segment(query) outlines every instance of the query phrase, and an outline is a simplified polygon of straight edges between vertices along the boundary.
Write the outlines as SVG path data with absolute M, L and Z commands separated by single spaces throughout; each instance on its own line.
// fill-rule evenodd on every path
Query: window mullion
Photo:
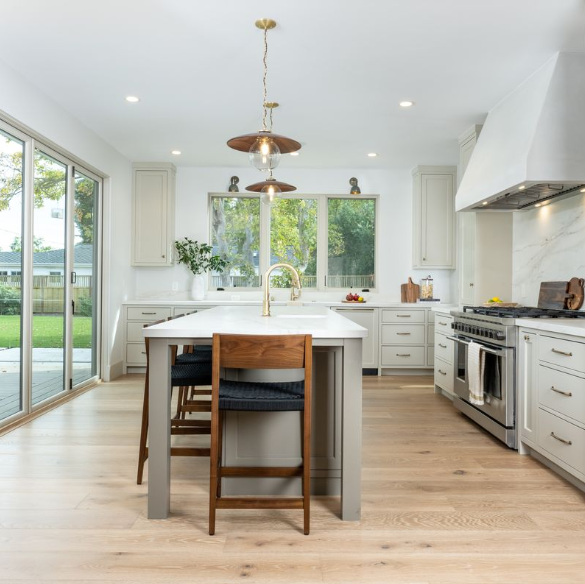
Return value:
M 327 205 L 328 199 L 327 195 L 319 197 L 317 237 L 317 290 L 326 290 L 326 277 L 328 266 L 328 215 L 327 217 L 328 207 Z

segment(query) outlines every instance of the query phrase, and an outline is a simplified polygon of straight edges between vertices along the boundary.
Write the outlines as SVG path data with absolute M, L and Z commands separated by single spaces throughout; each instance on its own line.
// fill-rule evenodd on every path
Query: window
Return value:
M 227 260 L 229 265 L 223 274 L 211 273 L 211 288 L 259 288 L 262 283 L 262 275 L 270 265 L 280 262 L 292 264 L 300 273 L 303 287 L 318 290 L 343 288 L 368 289 L 375 288 L 377 196 L 305 196 L 293 194 L 282 194 L 272 206 L 262 205 L 257 194 L 244 194 L 235 196 L 231 195 L 210 195 L 210 237 L 214 252 Z M 271 277 L 271 287 L 289 288 L 291 284 L 291 277 L 288 271 L 273 270 Z
M 61 276 L 62 274 L 61 272 L 57 271 L 51 271 L 50 270 L 49 275 L 54 276 Z

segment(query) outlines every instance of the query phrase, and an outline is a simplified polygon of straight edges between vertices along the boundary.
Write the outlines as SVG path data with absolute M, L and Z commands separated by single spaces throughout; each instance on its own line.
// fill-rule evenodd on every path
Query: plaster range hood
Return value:
M 487 210 L 520 210 L 546 204 L 555 199 L 585 192 L 585 53 L 558 53 L 546 63 L 496 106 L 489 113 L 456 195 L 456 211 Z

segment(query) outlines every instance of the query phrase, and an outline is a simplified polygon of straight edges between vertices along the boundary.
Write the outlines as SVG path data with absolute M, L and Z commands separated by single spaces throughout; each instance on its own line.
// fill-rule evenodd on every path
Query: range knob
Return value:
M 499 340 L 505 340 L 506 336 L 504 332 L 500 331 L 499 330 L 496 334 L 496 339 Z

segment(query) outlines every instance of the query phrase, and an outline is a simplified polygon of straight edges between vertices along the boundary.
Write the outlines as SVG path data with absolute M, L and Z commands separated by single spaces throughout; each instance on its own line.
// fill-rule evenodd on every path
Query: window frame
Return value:
M 333 199 L 362 199 L 373 200 L 375 216 L 374 225 L 375 230 L 374 239 L 374 275 L 375 287 L 369 288 L 370 292 L 377 292 L 379 273 L 378 269 L 379 215 L 379 194 L 362 194 L 358 195 L 344 194 L 309 193 L 281 193 L 279 197 L 285 199 L 316 199 L 318 206 L 317 233 L 317 268 L 316 272 L 317 286 L 305 289 L 312 292 L 329 292 L 340 293 L 347 290 L 345 288 L 331 287 L 327 286 L 328 264 L 328 200 Z M 260 223 L 259 270 L 260 287 L 224 287 L 223 290 L 232 292 L 237 291 L 262 291 L 263 277 L 266 271 L 270 266 L 270 207 L 260 203 Z M 208 240 L 211 244 L 213 230 L 212 225 L 212 207 L 214 198 L 260 198 L 260 194 L 245 192 L 232 193 L 228 192 L 208 192 Z M 208 289 L 213 292 L 219 289 L 212 284 L 212 275 L 208 272 Z

